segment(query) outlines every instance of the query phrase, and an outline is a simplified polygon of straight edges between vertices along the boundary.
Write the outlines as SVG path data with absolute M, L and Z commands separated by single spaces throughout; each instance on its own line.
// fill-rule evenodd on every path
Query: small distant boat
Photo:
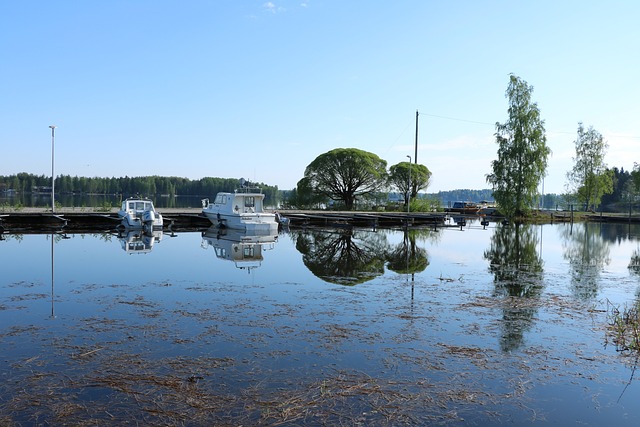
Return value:
M 133 198 L 129 198 L 122 202 L 121 209 L 117 212 L 121 221 L 119 227 L 128 230 L 143 230 L 146 232 L 151 232 L 155 229 L 163 229 L 163 218 L 161 214 L 156 212 L 152 201 L 148 199 Z
M 202 212 L 211 222 L 215 226 L 219 228 L 226 228 L 249 232 L 250 233 L 259 232 L 277 232 L 279 224 L 274 213 L 269 213 L 264 211 L 264 197 L 266 196 L 256 189 L 245 188 L 241 192 L 237 191 L 233 193 L 227 192 L 219 192 L 214 200 L 211 204 L 209 199 L 202 199 Z M 244 182 L 242 179 L 240 184 L 244 187 Z
M 476 214 L 480 211 L 481 207 L 479 204 L 474 202 L 457 201 L 454 202 L 452 207 L 448 208 L 447 211 L 450 212 L 465 214 Z
M 495 215 L 497 211 L 497 207 L 495 202 L 493 201 L 480 201 L 479 204 L 480 209 L 478 214 L 482 215 L 487 216 Z

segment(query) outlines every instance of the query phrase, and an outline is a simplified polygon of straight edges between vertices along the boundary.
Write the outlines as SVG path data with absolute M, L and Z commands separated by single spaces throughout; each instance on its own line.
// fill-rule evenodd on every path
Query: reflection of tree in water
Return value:
M 498 225 L 491 239 L 491 246 L 484 254 L 484 258 L 490 262 L 489 271 L 494 274 L 495 290 L 495 295 L 503 298 L 503 313 L 501 347 L 503 351 L 510 351 L 521 346 L 523 342 L 523 334 L 531 328 L 543 284 L 542 278 L 543 268 L 543 262 L 537 251 L 538 236 L 534 225 L 517 224 L 513 227 Z
M 563 255 L 570 265 L 572 287 L 575 295 L 581 299 L 591 299 L 596 297 L 598 293 L 598 280 L 603 267 L 610 262 L 610 253 L 609 242 L 604 239 L 600 232 L 601 224 L 589 223 L 579 223 L 565 226 L 560 232 L 563 239 Z
M 366 230 L 306 230 L 299 233 L 296 238 L 296 249 L 303 254 L 303 261 L 306 267 L 316 276 L 328 282 L 346 285 L 354 285 L 368 281 L 384 273 L 384 264 L 387 245 L 386 236 L 382 233 L 377 233 Z
M 429 265 L 428 253 L 426 249 L 418 246 L 416 242 L 418 237 L 425 237 L 429 238 L 434 233 L 429 230 L 419 229 L 413 230 L 404 230 L 404 237 L 403 242 L 390 249 L 387 255 L 387 268 L 392 271 L 401 274 L 418 273 L 424 271 Z
M 633 275 L 640 277 L 640 248 L 638 248 L 633 250 L 631 257 L 630 262 L 628 266 L 629 272 Z

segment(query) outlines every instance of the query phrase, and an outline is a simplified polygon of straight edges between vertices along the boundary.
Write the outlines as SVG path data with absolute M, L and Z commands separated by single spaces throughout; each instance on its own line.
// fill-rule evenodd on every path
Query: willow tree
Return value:
M 410 199 L 416 197 L 419 191 L 426 189 L 430 183 L 430 178 L 432 174 L 425 165 L 417 164 L 413 164 L 409 162 L 401 162 L 390 167 L 389 180 L 390 184 L 402 194 L 403 194 L 406 206 Z
M 512 74 L 506 93 L 509 103 L 508 113 L 509 117 L 505 123 L 496 123 L 496 131 L 495 135 L 498 146 L 498 159 L 491 162 L 493 172 L 486 176 L 487 182 L 493 186 L 493 194 L 501 212 L 508 218 L 512 218 L 525 215 L 531 210 L 538 193 L 537 189 L 539 184 L 546 173 L 547 161 L 551 151 L 546 144 L 544 122 L 540 117 L 540 112 L 536 103 L 531 101 L 532 87 L 518 77 Z
M 583 203 L 586 209 L 595 208 L 599 205 L 603 195 L 613 193 L 613 171 L 608 169 L 604 159 L 609 146 L 601 134 L 591 127 L 585 131 L 583 124 L 579 122 L 575 145 L 576 155 L 573 168 L 567 174 L 569 191 L 575 195 L 577 200 Z
M 351 210 L 356 200 L 361 197 L 374 194 L 385 187 L 387 179 L 386 162 L 373 153 L 353 148 L 338 148 L 322 154 L 306 167 L 304 177 L 313 192 L 320 196 L 325 196 L 333 200 L 342 201 L 346 209 Z

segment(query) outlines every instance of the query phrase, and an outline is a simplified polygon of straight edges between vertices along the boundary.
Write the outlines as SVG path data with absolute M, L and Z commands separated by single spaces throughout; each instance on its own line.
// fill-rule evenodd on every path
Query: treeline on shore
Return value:
M 615 167 L 611 169 L 613 173 L 613 190 L 611 193 L 602 195 L 599 210 L 607 212 L 617 212 L 626 211 L 632 206 L 637 205 L 637 195 L 633 183 L 632 173 L 621 168 Z M 461 189 L 460 190 L 444 191 L 427 194 L 427 196 L 440 201 L 444 207 L 455 201 L 489 201 L 493 200 L 492 189 L 477 190 Z M 576 210 L 586 210 L 576 199 L 575 195 L 550 193 L 540 195 L 539 206 L 546 209 L 569 209 L 572 204 Z
M 207 177 L 197 180 L 179 177 L 166 177 L 156 176 L 108 178 L 59 175 L 55 180 L 55 194 L 120 195 L 124 197 L 139 195 L 143 197 L 170 196 L 214 197 L 219 191 L 235 191 L 241 185 L 237 178 L 225 178 Z M 23 194 L 51 192 L 51 177 L 26 173 L 19 173 L 14 175 L 0 175 L 0 193 L 10 192 Z M 632 179 L 630 172 L 613 167 L 614 181 L 613 192 L 602 196 L 601 209 L 605 211 L 626 211 L 635 198 L 630 190 Z M 492 189 L 473 190 L 469 188 L 433 193 L 421 193 L 419 198 L 426 198 L 439 202 L 440 206 L 447 207 L 455 201 L 493 201 Z M 569 194 L 542 194 L 539 206 L 548 209 L 568 209 L 570 204 L 574 204 L 576 209 L 582 209 Z M 265 195 L 265 204 L 278 207 L 282 202 L 286 202 L 290 191 L 286 190 L 279 190 L 277 186 L 272 186 L 262 183 L 251 183 L 250 185 L 259 187 Z
M 93 177 L 83 177 L 64 175 L 55 177 L 55 194 L 119 195 L 128 196 L 138 195 L 142 197 L 169 196 L 186 196 L 213 197 L 220 191 L 234 192 L 240 185 L 238 178 L 223 178 L 207 177 L 197 180 L 192 180 L 187 178 L 154 176 L 109 178 Z M 19 174 L 4 176 L 0 175 L 0 192 L 31 193 L 45 193 L 51 191 L 51 177 L 26 173 L 17 173 Z M 253 187 L 259 187 L 265 195 L 265 204 L 277 204 L 280 196 L 277 186 L 270 186 L 263 183 L 247 183 Z

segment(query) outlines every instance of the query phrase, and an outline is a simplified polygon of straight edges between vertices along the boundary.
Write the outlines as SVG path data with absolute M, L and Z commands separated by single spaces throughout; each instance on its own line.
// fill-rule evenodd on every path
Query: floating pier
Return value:
M 106 232 L 115 230 L 120 223 L 120 219 L 116 212 L 79 212 L 69 209 L 54 213 L 41 210 L 25 209 L 25 211 L 0 214 L 0 231 L 16 233 L 43 230 L 59 230 L 79 232 Z M 312 226 L 327 227 L 353 227 L 386 228 L 409 226 L 445 226 L 446 214 L 440 213 L 400 213 L 313 211 L 283 211 L 279 213 L 290 220 L 289 227 L 308 227 Z M 159 209 L 164 218 L 163 229 L 171 231 L 194 231 L 205 230 L 213 225 L 202 213 L 200 209 L 190 209 Z
M 393 213 L 386 212 L 382 213 L 374 212 L 342 212 L 320 211 L 288 211 L 281 214 L 289 219 L 291 227 L 321 226 L 332 227 L 362 227 L 379 228 L 400 227 L 409 225 L 420 226 L 443 226 L 448 215 L 441 213 L 401 213 L 397 212 Z
M 488 218 L 474 215 L 454 215 L 443 212 L 410 212 L 366 212 L 285 210 L 278 213 L 289 219 L 289 226 L 293 228 L 318 227 L 327 227 L 348 228 L 352 227 L 381 228 L 391 228 L 413 226 L 441 227 L 464 226 L 470 220 L 479 220 L 484 227 Z M 23 233 L 43 231 L 92 232 L 107 232 L 116 230 L 121 221 L 116 211 L 106 212 L 84 212 L 71 208 L 64 208 L 54 213 L 41 208 L 25 208 L 18 212 L 0 212 L 0 232 Z M 204 231 L 213 225 L 202 213 L 200 208 L 170 208 L 168 209 L 159 209 L 164 219 L 163 229 L 169 231 Z M 587 221 L 640 223 L 640 216 L 619 214 L 592 214 L 582 218 Z M 565 212 L 552 214 L 549 218 L 551 222 L 571 220 Z M 493 222 L 503 218 L 493 218 Z
M 73 232 L 106 232 L 115 230 L 121 221 L 117 213 L 109 212 L 102 213 L 96 212 L 73 212 L 64 211 L 55 213 L 49 212 L 13 212 L 0 215 L 0 232 L 10 232 L 15 233 L 45 230 L 61 230 Z M 185 231 L 206 229 L 211 226 L 211 222 L 202 214 L 186 212 L 172 212 L 163 215 L 164 219 L 163 229 L 171 231 L 180 230 Z

